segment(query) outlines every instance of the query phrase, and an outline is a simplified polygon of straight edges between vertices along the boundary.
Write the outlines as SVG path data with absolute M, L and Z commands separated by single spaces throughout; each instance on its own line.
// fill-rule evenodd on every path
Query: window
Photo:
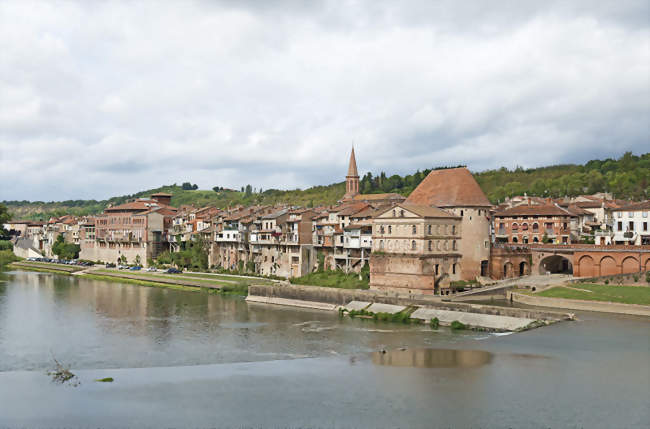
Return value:
M 432 249 L 432 242 L 430 239 L 428 242 L 428 251 L 431 251 Z
M 618 212 L 616 213 L 618 218 L 621 218 L 622 216 L 622 212 Z
M 428 225 L 428 234 L 431 235 L 432 233 L 432 225 Z
M 404 217 L 404 210 L 400 210 L 400 217 Z
M 648 231 L 648 228 L 647 227 L 648 223 L 647 222 L 643 222 L 643 231 Z
M 435 275 L 439 275 L 439 264 L 435 264 Z
M 396 217 L 396 211 L 394 208 L 392 212 L 393 217 Z
M 392 226 L 389 225 L 388 228 L 388 233 L 391 234 L 392 232 Z
M 618 231 L 622 231 L 623 230 L 622 223 L 620 220 L 618 223 L 617 221 L 617 229 Z
M 634 231 L 634 222 L 632 221 L 630 221 L 628 227 L 628 231 Z
M 539 242 L 538 237 L 535 236 L 533 239 L 533 243 L 537 243 Z
M 643 218 L 647 218 L 648 216 L 648 212 L 642 212 L 642 216 Z
M 628 212 L 628 217 L 634 217 L 634 213 L 632 212 Z
M 456 235 L 456 226 L 454 225 L 452 225 L 452 235 Z
M 512 230 L 514 231 L 518 231 L 518 225 L 517 223 L 513 223 L 512 226 Z
M 417 229 L 416 225 L 413 225 L 412 228 L 412 234 L 416 235 L 415 234 L 417 233 Z
M 513 237 L 512 240 L 513 243 L 517 243 L 518 242 L 518 238 L 517 237 Z
M 379 244 L 380 250 L 382 250 L 384 249 L 384 241 L 382 240 L 380 240 L 380 246 Z
M 380 227 L 380 233 L 383 234 L 385 233 L 385 229 L 383 225 Z
M 538 224 L 536 223 L 535 222 L 532 226 L 532 228 L 533 232 L 537 232 L 539 228 Z
M 453 250 L 457 250 L 457 243 L 455 239 L 453 242 L 452 248 L 453 246 Z
M 461 217 L 464 216 L 464 210 L 460 210 L 460 215 Z
M 455 274 L 456 272 L 456 263 L 452 264 L 452 274 Z
M 528 225 L 527 223 L 523 223 L 522 226 L 522 230 L 527 231 L 528 229 Z
M 416 246 L 416 242 L 414 239 L 411 243 L 411 250 L 416 250 L 417 244 Z

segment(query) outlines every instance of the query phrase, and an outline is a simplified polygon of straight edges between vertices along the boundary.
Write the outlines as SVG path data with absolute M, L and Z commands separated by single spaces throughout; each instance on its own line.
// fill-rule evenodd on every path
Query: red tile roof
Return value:
M 576 215 L 554 204 L 549 205 L 526 205 L 513 207 L 498 211 L 493 215 L 496 217 L 521 216 L 568 216 L 575 217 Z
M 429 174 L 410 195 L 405 201 L 408 203 L 425 206 L 448 207 L 491 207 L 491 204 L 470 172 L 467 168 L 451 168 L 431 171 Z

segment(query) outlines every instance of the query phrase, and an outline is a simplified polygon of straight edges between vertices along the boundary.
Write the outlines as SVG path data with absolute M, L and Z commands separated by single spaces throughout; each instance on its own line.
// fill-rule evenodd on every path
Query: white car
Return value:
M 154 267 L 150 267 L 145 271 L 152 272 L 157 272 L 157 269 Z

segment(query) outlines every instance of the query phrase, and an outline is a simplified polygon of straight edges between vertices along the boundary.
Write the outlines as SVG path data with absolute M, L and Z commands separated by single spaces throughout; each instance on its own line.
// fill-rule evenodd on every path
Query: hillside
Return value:
M 503 201 L 506 197 L 525 193 L 529 195 L 559 197 L 607 191 L 613 193 L 615 198 L 646 199 L 650 191 L 650 152 L 639 156 L 627 153 L 618 159 L 592 160 L 583 165 L 570 164 L 528 169 L 509 170 L 505 168 L 474 173 L 474 177 L 492 202 Z M 65 214 L 83 215 L 100 213 L 108 204 L 120 204 L 136 197 L 146 197 L 155 192 L 166 192 L 172 194 L 172 205 L 193 204 L 198 207 L 209 205 L 224 207 L 237 205 L 288 203 L 293 205 L 312 206 L 335 203 L 345 192 L 344 182 L 323 186 L 318 186 L 302 190 L 282 190 L 270 189 L 259 193 L 247 186 L 243 192 L 231 190 L 209 190 L 187 189 L 189 183 L 182 186 L 170 185 L 100 201 L 92 200 L 74 200 L 55 202 L 3 201 L 14 219 L 44 219 Z M 359 190 L 363 193 L 395 192 L 407 196 L 432 169 L 428 169 L 404 176 L 394 175 L 389 177 L 383 172 L 375 176 L 368 172 L 361 180 Z

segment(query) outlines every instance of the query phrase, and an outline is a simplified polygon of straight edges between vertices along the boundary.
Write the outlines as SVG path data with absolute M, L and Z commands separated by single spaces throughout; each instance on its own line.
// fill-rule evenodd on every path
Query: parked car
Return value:
M 129 268 L 128 266 L 124 265 L 119 265 L 116 267 L 120 270 L 128 270 Z
M 137 271 L 141 270 L 141 267 L 139 266 L 133 266 L 128 269 L 132 271 Z
M 112 263 L 108 263 L 104 266 L 106 266 L 106 268 L 115 268 L 116 266 L 116 264 Z
M 157 269 L 154 267 L 150 267 L 145 271 L 152 272 L 157 272 Z
M 166 272 L 166 273 L 171 274 L 178 274 L 183 272 L 175 268 L 169 268 Z

